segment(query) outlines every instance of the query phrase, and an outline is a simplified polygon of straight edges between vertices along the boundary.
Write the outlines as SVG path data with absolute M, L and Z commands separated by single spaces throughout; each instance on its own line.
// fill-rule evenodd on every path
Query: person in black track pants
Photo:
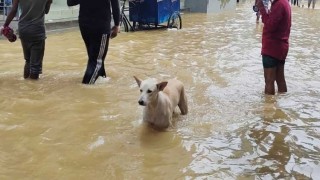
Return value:
M 116 37 L 119 31 L 120 17 L 120 8 L 118 0 L 78 0 L 67 0 L 67 6 L 73 6 L 78 5 L 80 6 L 78 19 L 79 23 L 79 27 L 81 32 L 82 37 L 86 46 L 88 57 L 88 61 L 86 71 L 83 78 L 82 83 L 85 84 L 94 84 L 99 76 L 106 77 L 106 74 L 104 66 L 104 62 L 108 51 L 109 43 L 109 38 L 113 38 Z M 111 21 L 113 15 L 114 26 L 111 29 Z

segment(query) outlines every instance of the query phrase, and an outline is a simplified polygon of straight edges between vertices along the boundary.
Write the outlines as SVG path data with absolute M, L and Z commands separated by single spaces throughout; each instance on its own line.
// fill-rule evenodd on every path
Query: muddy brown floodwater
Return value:
M 319 179 L 320 175 L 320 70 L 320 27 L 320 11 L 292 7 L 293 22 L 290 43 L 290 49 L 285 68 L 288 90 L 286 94 L 271 96 L 263 95 L 264 81 L 260 54 L 262 23 L 256 24 L 251 2 L 237 4 L 236 10 L 212 14 L 183 13 L 183 30 L 158 30 L 121 33 L 117 38 L 112 40 L 106 62 L 107 79 L 99 79 L 95 85 L 91 86 L 82 85 L 81 82 L 87 60 L 85 48 L 78 28 L 48 33 L 43 73 L 39 81 L 24 80 L 22 76 L 23 58 L 20 42 L 9 43 L 5 40 L 0 40 L 0 179 L 169 179 L 281 179 Z M 154 77 L 160 80 L 175 77 L 184 82 L 189 102 L 190 113 L 185 116 L 174 116 L 175 126 L 165 132 L 154 131 L 142 125 L 142 109 L 137 102 L 139 94 L 133 75 L 143 78 Z

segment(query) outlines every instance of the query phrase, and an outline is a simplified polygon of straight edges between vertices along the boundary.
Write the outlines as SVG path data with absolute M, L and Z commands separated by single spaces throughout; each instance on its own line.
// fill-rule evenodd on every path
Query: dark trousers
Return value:
M 94 84 L 96 80 L 99 76 L 106 77 L 106 74 L 104 66 L 104 62 L 108 51 L 109 41 L 109 34 L 100 33 L 98 32 L 83 26 L 80 26 L 80 28 L 81 34 L 86 46 L 88 57 L 87 67 L 86 70 L 82 83 L 87 84 Z
M 24 57 L 26 65 L 28 65 L 30 69 L 30 73 L 33 74 L 41 74 L 42 72 L 42 66 L 45 48 L 45 39 L 36 41 L 28 41 L 21 39 L 21 42 L 23 50 Z

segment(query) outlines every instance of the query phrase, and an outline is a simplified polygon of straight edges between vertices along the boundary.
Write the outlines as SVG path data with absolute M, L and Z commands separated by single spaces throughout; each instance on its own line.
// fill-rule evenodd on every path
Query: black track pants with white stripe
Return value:
M 108 51 L 109 41 L 109 34 L 105 34 L 90 30 L 80 26 L 80 28 L 81 34 L 86 46 L 88 57 L 88 61 L 86 70 L 82 83 L 85 84 L 94 84 L 97 79 L 99 76 L 106 77 L 106 74 L 104 66 L 104 62 Z

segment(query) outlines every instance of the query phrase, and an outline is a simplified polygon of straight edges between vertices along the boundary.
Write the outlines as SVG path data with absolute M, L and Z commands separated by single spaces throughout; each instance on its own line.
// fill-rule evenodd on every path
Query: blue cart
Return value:
M 133 23 L 133 27 L 141 29 L 152 28 L 152 27 L 156 28 L 161 27 L 182 29 L 182 24 L 180 12 L 180 0 L 129 0 L 129 18 Z

